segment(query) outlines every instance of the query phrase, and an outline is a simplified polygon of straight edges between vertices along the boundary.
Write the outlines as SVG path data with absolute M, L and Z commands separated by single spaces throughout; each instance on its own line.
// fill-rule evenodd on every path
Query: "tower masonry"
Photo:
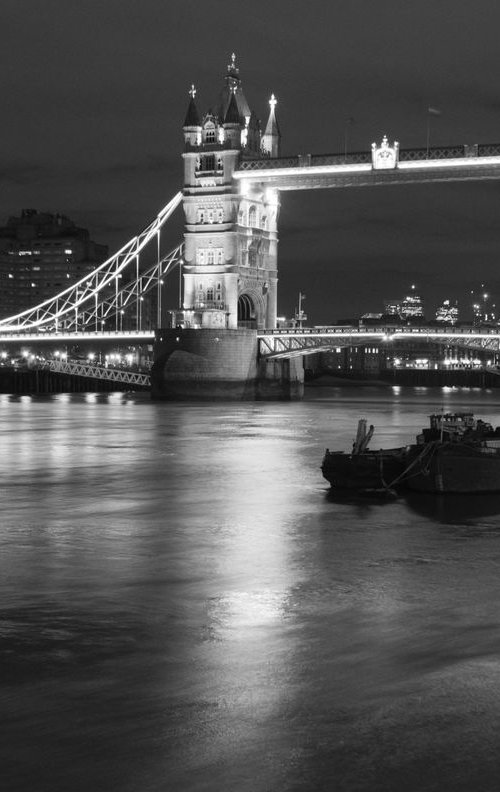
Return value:
M 277 309 L 277 224 L 280 204 L 278 189 L 252 187 L 243 194 L 233 175 L 243 160 L 255 160 L 279 156 L 281 135 L 275 115 L 276 99 L 271 95 L 269 118 L 263 134 L 257 115 L 250 108 L 244 94 L 234 53 L 227 70 L 218 104 L 203 115 L 198 112 L 195 87 L 191 87 L 189 104 L 184 124 L 184 179 L 185 245 L 183 275 L 183 325 L 188 328 L 257 329 L 276 327 Z

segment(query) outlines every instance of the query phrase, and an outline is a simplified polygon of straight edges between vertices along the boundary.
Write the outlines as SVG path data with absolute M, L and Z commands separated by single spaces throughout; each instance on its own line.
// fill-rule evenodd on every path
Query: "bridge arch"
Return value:
M 237 319 L 238 327 L 242 327 L 259 329 L 265 327 L 265 306 L 262 296 L 253 290 L 247 290 L 238 295 L 237 310 Z
M 238 327 L 257 327 L 255 303 L 249 294 L 242 294 L 238 297 L 237 310 Z

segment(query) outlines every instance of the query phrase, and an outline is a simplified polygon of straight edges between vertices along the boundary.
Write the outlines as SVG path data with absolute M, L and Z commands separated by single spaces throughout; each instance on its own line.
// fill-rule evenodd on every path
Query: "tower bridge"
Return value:
M 263 129 L 245 97 L 234 53 L 227 68 L 217 106 L 204 113 L 199 112 L 196 88 L 192 85 L 183 130 L 184 185 L 147 227 L 89 275 L 51 299 L 0 322 L 0 344 L 22 333 L 57 339 L 63 333 L 105 334 L 157 332 L 151 391 L 156 398 L 224 397 L 249 398 L 292 398 L 301 394 L 303 373 L 296 358 L 329 346 L 333 335 L 340 346 L 351 339 L 376 338 L 390 344 L 391 332 L 383 329 L 362 331 L 358 328 L 290 331 L 276 331 L 278 286 L 278 231 L 281 194 L 287 191 L 500 179 L 500 143 L 409 149 L 385 137 L 359 153 L 281 155 L 281 134 L 276 115 L 277 99 L 271 94 L 267 122 Z M 163 233 L 172 214 L 182 204 L 185 217 L 184 241 L 165 254 Z M 452 328 L 453 341 L 465 345 L 499 345 L 496 333 L 458 333 Z M 399 333 L 397 338 L 418 337 L 429 342 L 448 343 L 446 333 L 430 328 L 413 328 Z M 166 301 L 165 280 L 175 269 L 179 274 L 179 295 Z

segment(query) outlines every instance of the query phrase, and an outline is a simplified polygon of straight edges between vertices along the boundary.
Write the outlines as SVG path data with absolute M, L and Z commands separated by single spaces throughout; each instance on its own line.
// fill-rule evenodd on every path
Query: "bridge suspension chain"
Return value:
M 95 330 L 97 321 L 104 323 L 111 314 L 117 317 L 127 304 L 134 304 L 156 285 L 161 286 L 160 281 L 181 259 L 183 244 L 177 247 L 145 272 L 139 271 L 139 255 L 153 239 L 159 240 L 160 231 L 182 200 L 182 192 L 178 192 L 149 225 L 139 235 L 132 238 L 121 249 L 90 273 L 71 286 L 38 305 L 0 321 L 0 332 L 6 333 L 41 329 L 54 332 L 87 329 Z M 122 287 L 118 288 L 118 283 L 128 266 L 135 263 L 137 268 L 134 277 Z

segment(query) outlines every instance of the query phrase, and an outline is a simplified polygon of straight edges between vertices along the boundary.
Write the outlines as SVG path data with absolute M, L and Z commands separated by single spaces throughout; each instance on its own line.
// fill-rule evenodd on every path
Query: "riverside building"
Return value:
M 88 229 L 77 227 L 75 223 L 62 214 L 41 213 L 34 209 L 24 209 L 19 217 L 10 217 L 6 225 L 0 228 L 0 319 L 4 319 L 33 307 L 67 288 L 95 269 L 108 256 L 108 247 L 91 241 Z

